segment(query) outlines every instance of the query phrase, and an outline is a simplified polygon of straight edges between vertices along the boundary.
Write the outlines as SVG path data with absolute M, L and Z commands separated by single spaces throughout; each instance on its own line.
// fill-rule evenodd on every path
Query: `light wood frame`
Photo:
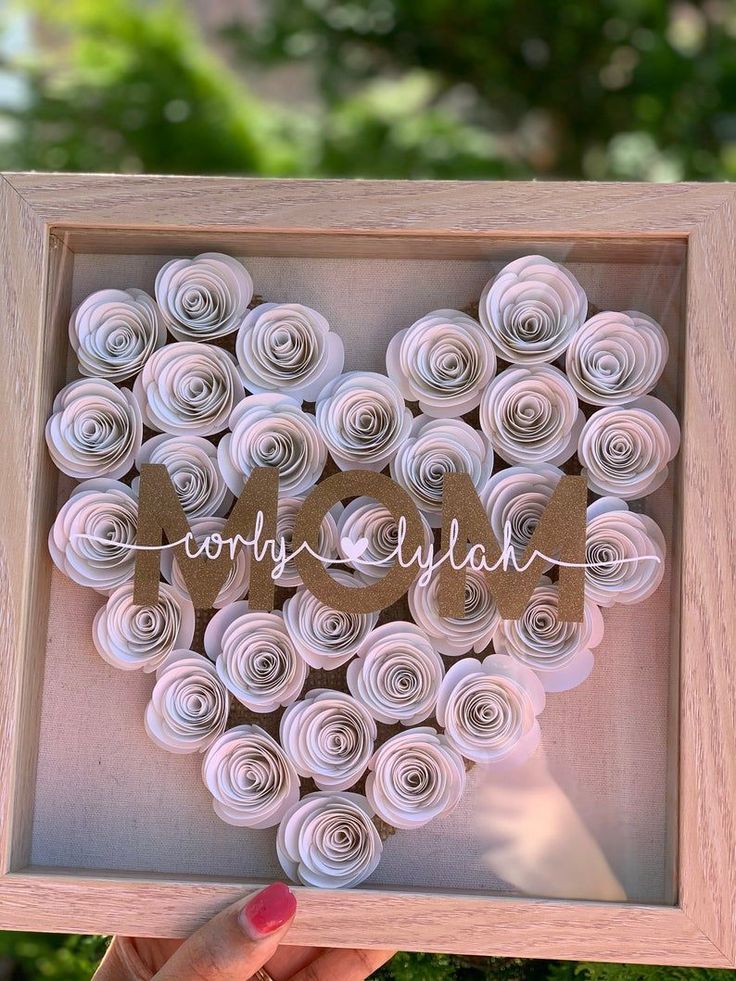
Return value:
M 28 865 L 46 626 L 39 598 L 48 594 L 49 561 L 43 556 L 54 503 L 46 489 L 53 477 L 42 439 L 45 414 L 63 378 L 67 325 L 52 321 L 68 308 L 69 264 L 73 251 L 170 252 L 233 248 L 245 235 L 274 254 L 339 256 L 348 244 L 355 254 L 485 256 L 524 239 L 577 246 L 613 257 L 617 249 L 687 247 L 687 307 L 681 471 L 681 647 L 679 663 L 677 900 L 672 906 L 538 900 L 375 890 L 340 892 L 299 889 L 299 912 L 289 939 L 291 943 L 734 967 L 736 963 L 736 659 L 736 584 L 734 526 L 736 511 L 736 300 L 735 188 L 723 185 L 556 184 L 305 181 L 23 174 L 0 177 L 3 258 L 0 270 L 0 385 L 3 450 L 0 484 L 0 918 L 2 928 L 183 936 L 247 888 L 244 882 L 40 869 Z

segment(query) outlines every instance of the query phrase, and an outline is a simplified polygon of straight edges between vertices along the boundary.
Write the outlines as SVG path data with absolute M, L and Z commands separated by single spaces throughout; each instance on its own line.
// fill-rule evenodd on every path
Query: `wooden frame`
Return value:
M 245 233 L 286 254 L 338 255 L 348 241 L 363 254 L 432 255 L 439 235 L 444 255 L 489 256 L 512 241 L 578 242 L 613 255 L 617 249 L 687 247 L 687 331 L 682 461 L 682 567 L 679 742 L 679 799 L 678 898 L 673 907 L 370 891 L 339 893 L 302 889 L 291 942 L 525 956 L 721 966 L 736 966 L 736 758 L 734 736 L 736 613 L 733 524 L 736 507 L 736 336 L 731 323 L 736 307 L 735 188 L 722 185 L 504 184 L 301 181 L 13 174 L 0 183 L 4 255 L 0 279 L 4 467 L 0 468 L 0 924 L 3 928 L 182 936 L 245 890 L 242 882 L 44 870 L 28 866 L 45 631 L 43 612 L 33 600 L 48 593 L 49 561 L 41 559 L 53 503 L 45 489 L 51 475 L 41 436 L 46 410 L 59 383 L 66 342 L 65 325 L 50 323 L 69 284 L 63 272 L 74 250 L 171 252 L 201 244 L 225 250 Z

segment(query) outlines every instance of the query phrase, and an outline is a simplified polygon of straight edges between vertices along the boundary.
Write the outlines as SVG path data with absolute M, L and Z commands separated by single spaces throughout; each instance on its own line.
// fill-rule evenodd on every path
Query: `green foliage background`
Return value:
M 731 179 L 736 175 L 736 5 L 733 0 L 709 0 L 697 4 L 653 0 L 270 0 L 257 20 L 241 19 L 205 36 L 188 7 L 174 0 L 38 0 L 0 8 L 0 169 L 298 176 L 478 178 Z M 400 954 L 377 975 L 384 981 L 665 981 L 713 981 L 732 972 L 686 969 Z M 88 979 L 105 950 L 106 938 L 0 933 L 0 979 Z M 251 82 L 285 69 L 290 73 L 267 101 Z

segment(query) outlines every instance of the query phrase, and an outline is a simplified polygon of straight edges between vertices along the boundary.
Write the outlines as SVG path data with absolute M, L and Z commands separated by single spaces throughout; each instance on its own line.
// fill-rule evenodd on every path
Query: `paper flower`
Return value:
M 60 571 L 75 582 L 106 594 L 133 577 L 135 569 L 135 546 L 137 531 L 137 497 L 133 490 L 121 482 L 103 478 L 82 482 L 73 490 L 70 498 L 61 508 L 49 534 L 49 550 L 54 563 Z
M 490 477 L 493 466 L 493 452 L 486 438 L 460 419 L 433 419 L 420 415 L 414 419 L 411 429 L 391 464 L 391 477 L 407 491 L 431 527 L 441 526 L 444 479 L 447 474 L 469 474 L 478 493 L 482 493 Z
M 439 570 L 435 571 L 427 585 L 422 585 L 418 579 L 411 585 L 408 595 L 409 607 L 414 620 L 428 636 L 436 649 L 444 655 L 456 657 L 473 650 L 481 654 L 491 642 L 500 622 L 500 615 L 486 576 L 467 567 L 464 603 L 464 616 L 460 618 L 441 616 L 439 610 L 438 589 L 439 585 Z
M 230 825 L 260 829 L 276 826 L 299 799 L 299 779 L 293 766 L 277 742 L 257 725 L 242 725 L 228 729 L 213 742 L 203 760 L 202 771 L 204 783 L 213 798 L 213 809 L 220 819 Z
M 236 352 L 246 386 L 251 393 L 276 392 L 289 395 L 296 400 L 314 401 L 321 389 L 341 373 L 344 361 L 344 349 L 342 339 L 330 330 L 327 320 L 315 310 L 297 303 L 264 303 L 249 311 L 238 331 Z
M 482 390 L 494 375 L 496 368 L 496 357 L 488 337 L 474 319 L 457 310 L 441 309 L 428 314 L 418 320 L 410 327 L 397 333 L 390 342 L 386 354 L 387 374 L 397 385 L 405 399 L 419 402 L 420 409 L 429 417 L 458 417 L 477 407 L 480 402 Z
M 506 526 L 510 533 L 509 541 L 519 562 L 543 515 L 563 474 L 560 469 L 549 464 L 539 463 L 534 468 L 516 466 L 499 471 L 492 476 L 482 496 L 482 502 L 485 508 L 495 537 L 500 547 L 504 544 Z
M 234 558 L 226 577 L 212 605 L 216 609 L 221 609 L 242 598 L 248 590 L 250 569 L 250 550 L 240 546 L 235 552 Z M 221 536 L 226 524 L 226 518 L 199 518 L 190 522 L 190 528 L 193 539 L 189 542 L 188 551 L 192 556 L 201 551 L 202 556 L 216 558 L 220 553 L 220 546 L 214 542 L 207 541 L 212 536 Z M 166 549 L 161 552 L 160 568 L 163 578 L 174 586 L 177 591 L 183 594 L 188 594 L 188 588 L 173 550 Z M 224 544 L 221 550 L 229 556 L 229 544 Z
M 518 765 L 530 757 L 538 746 L 541 734 L 537 718 L 546 704 L 544 689 L 534 672 L 510 657 L 494 654 L 481 661 L 469 658 L 457 662 L 449 669 L 441 686 L 437 706 L 437 719 L 454 748 L 465 757 L 477 763 L 507 767 Z
M 339 553 L 364 579 L 375 580 L 383 578 L 396 564 L 399 541 L 398 525 L 392 514 L 387 508 L 371 498 L 361 497 L 352 500 L 342 511 L 337 524 L 337 538 Z M 423 549 L 427 549 L 433 544 L 433 536 L 426 519 L 421 518 L 425 534 Z
M 204 517 L 223 516 L 229 512 L 233 499 L 219 470 L 217 462 L 217 448 L 210 440 L 195 436 L 174 436 L 160 433 L 144 442 L 136 457 L 136 468 L 140 471 L 145 464 L 158 464 L 166 467 L 182 508 L 190 520 Z M 141 479 L 137 476 L 131 485 L 137 490 Z
M 389 463 L 408 434 L 412 417 L 397 386 L 388 378 L 378 373 L 353 371 L 342 375 L 326 386 L 317 397 L 315 410 L 317 425 L 337 466 L 343 470 L 361 468 L 379 472 Z
M 388 724 L 399 722 L 406 726 L 413 726 L 429 717 L 434 710 L 440 683 L 444 675 L 444 667 L 441 659 L 427 636 L 413 622 L 393 621 L 376 628 L 371 632 L 358 650 L 358 655 L 348 666 L 347 683 L 352 695 L 363 704 L 377 721 Z
M 276 582 L 279 587 L 297 587 L 302 585 L 302 580 L 294 560 L 292 542 L 295 523 L 298 515 L 304 503 L 304 498 L 285 496 L 278 499 L 276 526 L 276 541 L 280 548 L 283 542 L 285 564 Z M 342 506 L 338 504 L 325 514 L 320 527 L 316 551 L 326 559 L 335 559 L 338 553 L 339 534 L 336 520 L 342 513 Z
M 562 621 L 559 617 L 559 588 L 544 575 L 534 591 L 522 617 L 517 620 L 502 620 L 494 639 L 494 647 L 498 654 L 506 654 L 535 671 L 546 692 L 559 692 L 577 687 L 588 677 L 593 667 L 594 657 L 591 649 L 597 647 L 603 639 L 604 627 L 602 615 L 598 607 L 587 598 L 584 605 L 584 618 L 582 622 Z
M 114 667 L 124 670 L 142 669 L 147 672 L 156 670 L 173 650 L 189 649 L 194 636 L 195 612 L 190 600 L 165 583 L 159 583 L 159 601 L 153 606 L 138 606 L 133 603 L 133 583 L 127 582 L 116 589 L 95 616 L 93 624 L 93 641 L 100 656 Z
M 480 408 L 480 425 L 496 452 L 507 462 L 534 465 L 545 462 L 557 465 L 564 463 L 575 451 L 576 443 L 585 419 L 579 408 L 575 391 L 563 373 L 549 364 L 526 368 L 510 367 L 495 378 L 484 392 Z
M 666 548 L 664 536 L 656 522 L 647 515 L 631 512 L 623 500 L 611 497 L 598 498 L 587 510 L 585 590 L 587 598 L 603 607 L 609 607 L 615 604 L 631 605 L 647 599 L 659 586 L 664 575 Z
M 253 283 L 250 275 L 243 265 L 232 257 L 219 253 L 209 252 L 190 258 L 171 259 L 158 272 L 155 282 L 155 295 L 170 332 L 179 341 L 207 341 L 226 336 L 238 329 L 253 295 Z
M 378 613 L 352 613 L 333 609 L 322 602 L 305 588 L 301 588 L 284 602 L 283 611 L 286 627 L 295 645 L 310 666 L 319 669 L 331 669 L 339 667 L 355 655 L 359 646 L 373 628 L 378 618 Z M 363 584 L 357 577 L 343 570 L 335 569 L 330 574 L 338 584 L 357 587 Z
M 645 395 L 655 386 L 661 375 L 668 358 L 669 348 L 667 337 L 661 326 L 648 315 L 634 311 L 623 312 L 605 311 L 590 318 L 572 340 L 566 354 L 566 372 L 571 383 L 582 400 L 597 405 L 623 405 Z
M 280 743 L 300 775 L 312 778 L 321 790 L 342 791 L 350 787 L 363 775 L 371 758 L 377 733 L 376 724 L 364 706 L 344 692 L 322 689 L 312 689 L 299 701 L 286 708 L 280 723 Z
M 373 820 L 373 812 L 364 796 L 353 793 L 313 793 L 306 796 L 288 811 L 279 828 L 276 844 L 277 854 L 283 870 L 291 880 L 302 884 L 326 888 L 343 888 L 356 886 L 370 876 L 380 862 L 383 845 Z
M 204 751 L 225 728 L 228 719 L 229 699 L 227 691 L 211 663 L 205 658 L 191 650 L 174 650 L 157 671 L 157 679 L 144 718 L 146 732 L 156 745 L 171 753 L 184 754 Z
M 147 425 L 152 429 L 176 435 L 211 436 L 225 429 L 232 410 L 244 397 L 244 391 L 234 358 L 222 348 L 194 342 L 179 342 L 167 345 L 153 354 L 135 380 L 134 391 Z
M 542 256 L 531 255 L 514 260 L 503 268 L 496 277 L 485 286 L 479 303 L 479 318 L 500 358 L 513 363 L 530 365 L 553 361 L 563 352 L 585 320 L 587 309 L 587 298 L 576 278 L 564 267 Z
M 599 494 L 616 496 L 626 500 L 642 497 L 654 492 L 668 477 L 668 464 L 678 452 L 680 437 L 679 425 L 675 416 L 665 404 L 648 395 L 625 407 L 606 407 L 598 410 L 588 419 L 579 437 L 578 456 L 590 489 Z
M 45 436 L 50 456 L 59 470 L 72 477 L 82 479 L 104 476 L 118 480 L 130 470 L 142 440 L 143 422 L 137 402 L 128 389 L 118 387 L 104 379 L 80 379 L 65 386 L 55 398 L 51 416 L 46 425 Z
M 380 818 L 395 828 L 412 829 L 421 827 L 452 810 L 462 798 L 466 781 L 466 772 L 463 759 L 446 738 L 431 727 L 417 727 L 390 737 L 376 752 L 370 763 L 370 771 L 366 781 L 366 797 Z
M 235 408 L 229 420 L 230 431 L 221 440 L 218 446 L 218 462 L 228 487 L 237 496 L 242 489 L 246 479 L 256 467 L 275 467 L 279 473 L 281 492 L 287 495 L 298 496 L 312 487 L 322 473 L 326 460 L 326 449 L 313 417 L 302 411 L 300 404 L 289 396 L 267 393 L 247 397 Z
M 136 374 L 154 351 L 165 343 L 166 333 L 162 317 L 153 299 L 145 291 L 135 288 L 122 289 L 103 289 L 90 294 L 73 312 L 69 324 L 70 342 L 77 356 L 79 371 L 82 375 L 119 382 Z
M 267 612 L 249 611 L 247 601 L 233 603 L 218 612 L 210 621 L 205 632 L 204 643 L 207 654 L 216 664 L 217 673 L 231 693 L 245 706 L 257 713 L 269 713 L 296 700 L 300 694 L 307 676 L 308 668 L 286 630 L 281 611 Z

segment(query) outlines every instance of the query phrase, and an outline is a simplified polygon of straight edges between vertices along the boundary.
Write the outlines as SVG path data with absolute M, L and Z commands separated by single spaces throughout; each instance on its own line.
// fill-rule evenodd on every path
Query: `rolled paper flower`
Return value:
M 233 499 L 219 470 L 216 446 L 208 440 L 197 436 L 174 436 L 166 434 L 159 434 L 144 442 L 136 457 L 136 466 L 139 472 L 144 464 L 158 464 L 166 467 L 182 508 L 190 520 L 199 518 L 226 515 L 230 509 Z M 137 490 L 141 478 L 136 477 L 132 486 Z
M 427 635 L 436 649 L 446 656 L 457 657 L 472 650 L 481 654 L 491 643 L 500 622 L 500 615 L 486 576 L 480 572 L 467 568 L 466 575 L 464 605 L 464 616 L 459 618 L 440 616 L 438 591 L 439 585 L 439 570 L 435 571 L 427 585 L 421 584 L 421 578 L 414 581 L 409 590 L 408 601 L 412 616 L 417 624 Z
M 155 295 L 171 334 L 179 341 L 207 341 L 225 336 L 238 330 L 253 295 L 252 277 L 239 261 L 222 253 L 209 252 L 190 258 L 171 259 L 158 272 L 155 282 Z
M 463 759 L 446 738 L 431 727 L 417 727 L 390 737 L 376 752 L 370 763 L 370 771 L 366 781 L 366 797 L 380 818 L 395 828 L 410 829 L 419 828 L 454 809 L 462 797 L 466 782 L 466 772 Z
M 350 502 L 343 510 L 337 525 L 339 553 L 364 579 L 377 580 L 384 577 L 395 565 L 399 557 L 407 563 L 412 556 L 408 553 L 399 555 L 399 534 L 398 523 L 387 508 L 371 498 L 359 497 Z M 432 530 L 422 516 L 422 523 L 425 534 L 423 556 L 433 544 Z
M 283 818 L 277 834 L 276 847 L 278 859 L 285 873 L 293 882 L 330 889 L 356 886 L 373 873 L 380 862 L 383 846 L 373 819 L 373 812 L 366 798 L 354 793 L 311 793 L 293 805 Z
M 408 492 L 431 527 L 441 526 L 444 479 L 447 474 L 468 474 L 478 493 L 482 494 L 491 475 L 494 457 L 492 448 L 484 436 L 460 419 L 433 419 L 420 415 L 414 419 L 411 430 L 391 464 L 391 477 Z
M 465 757 L 477 763 L 509 768 L 520 765 L 534 753 L 540 741 L 541 733 L 536 717 L 543 710 L 545 703 L 544 688 L 533 671 L 510 657 L 494 653 L 481 661 L 469 658 L 457 662 L 448 670 L 440 690 L 437 708 L 437 719 L 454 748 Z
M 291 705 L 285 711 L 280 722 L 280 743 L 300 775 L 313 778 L 317 786 L 323 790 L 340 791 L 349 788 L 363 775 L 371 758 L 377 733 L 376 724 L 364 706 L 344 692 L 321 689 L 311 689 L 302 700 Z
M 73 312 L 69 324 L 70 342 L 77 356 L 80 375 L 106 379 L 112 382 L 120 382 L 136 374 L 154 351 L 165 343 L 166 332 L 162 317 L 153 299 L 145 292 L 136 288 L 99 290 L 89 295 Z
M 244 397 L 245 393 L 234 358 L 222 348 L 194 342 L 180 342 L 167 345 L 153 354 L 135 380 L 134 391 L 147 425 L 154 430 L 182 436 L 210 436 L 225 430 L 232 410 Z
M 233 603 L 218 612 L 210 621 L 205 631 L 204 644 L 208 656 L 216 662 L 217 673 L 227 688 L 242 704 L 257 713 L 269 713 L 296 700 L 300 694 L 307 676 L 308 668 L 286 630 L 281 612 L 250 612 L 246 601 Z
M 585 320 L 587 309 L 587 298 L 577 279 L 564 267 L 542 256 L 530 255 L 515 260 L 504 267 L 496 277 L 485 286 L 479 303 L 479 317 L 499 357 L 513 363 L 531 365 L 554 361 L 566 348 Z
M 627 500 L 643 497 L 651 493 L 664 483 L 668 475 L 668 464 L 679 450 L 680 432 L 676 417 L 664 403 L 650 396 L 646 396 L 625 407 L 607 407 L 597 410 L 587 421 L 579 438 L 578 455 L 590 489 L 598 494 L 615 496 Z
M 248 476 L 256 467 L 275 467 L 279 473 L 281 492 L 286 495 L 297 496 L 311 488 L 320 476 L 326 463 L 326 448 L 312 416 L 302 411 L 299 403 L 289 396 L 267 393 L 247 397 L 234 409 L 229 421 L 230 431 L 221 440 L 218 446 L 218 461 L 226 483 L 235 496 L 240 493 Z
M 215 559 L 223 552 L 230 555 L 230 545 L 226 543 L 220 546 L 215 536 L 221 536 L 227 520 L 223 518 L 201 518 L 190 521 L 190 527 L 193 538 L 186 547 L 191 556 L 199 554 L 206 558 Z M 250 550 L 239 546 L 235 552 L 234 558 L 223 584 L 213 604 L 214 609 L 221 609 L 242 598 L 248 592 L 250 569 Z M 188 594 L 188 588 L 178 562 L 174 557 L 173 549 L 166 549 L 161 552 L 161 574 L 166 581 L 172 584 L 179 593 Z
M 144 718 L 146 732 L 156 745 L 170 753 L 185 754 L 204 751 L 225 729 L 229 710 L 229 696 L 213 665 L 205 658 L 191 650 L 175 650 L 157 670 L 157 679 Z
M 661 375 L 668 358 L 669 348 L 667 337 L 661 326 L 648 315 L 634 311 L 621 312 L 605 311 L 590 318 L 572 340 L 566 355 L 566 370 L 569 379 L 582 401 L 598 405 L 622 405 L 638 399 L 653 389 Z
M 593 602 L 607 608 L 617 603 L 627 605 L 638 603 L 648 598 L 659 586 L 664 575 L 666 548 L 664 536 L 655 521 L 647 515 L 631 512 L 624 501 L 613 497 L 604 497 L 596 500 L 587 510 L 585 588 L 586 596 Z
M 510 367 L 495 378 L 484 392 L 480 410 L 480 425 L 496 451 L 506 462 L 534 465 L 545 462 L 560 466 L 574 453 L 578 437 L 585 420 L 579 408 L 575 391 L 563 373 L 549 364 L 534 367 Z
M 544 576 L 534 591 L 523 616 L 517 620 L 502 620 L 494 639 L 495 650 L 500 654 L 506 654 L 534 671 L 547 692 L 565 691 L 579 686 L 591 673 L 594 661 L 591 649 L 597 647 L 603 639 L 604 627 L 602 615 L 598 607 L 587 598 L 584 604 L 584 618 L 582 622 L 562 621 L 559 617 L 559 587 Z
M 295 523 L 304 502 L 304 497 L 279 497 L 277 509 L 276 530 L 276 541 L 279 548 L 283 547 L 283 565 L 276 581 L 280 587 L 297 587 L 303 585 L 302 580 L 294 560 L 292 542 Z M 318 554 L 327 559 L 334 559 L 338 553 L 339 534 L 336 520 L 342 513 L 342 506 L 338 504 L 326 513 L 320 526 L 317 549 Z
M 509 535 L 509 544 L 513 547 L 516 558 L 519 562 L 545 511 L 563 474 L 560 469 L 549 464 L 539 463 L 533 468 L 516 466 L 499 471 L 492 476 L 482 496 L 482 502 L 486 510 L 495 537 L 500 546 L 504 546 L 507 527 Z
M 46 424 L 45 436 L 50 455 L 57 468 L 68 475 L 81 480 L 96 477 L 120 478 L 130 470 L 142 441 L 143 423 L 140 409 L 132 393 L 127 388 L 119 388 L 105 379 L 80 379 L 65 386 L 55 398 L 51 416 Z
M 412 417 L 397 386 L 388 378 L 377 373 L 355 371 L 341 375 L 322 390 L 316 399 L 316 423 L 339 469 L 346 470 L 357 468 L 380 471 L 391 461 L 410 430 Z
M 49 534 L 49 550 L 53 561 L 57 568 L 76 583 L 107 594 L 134 576 L 135 567 L 138 506 L 136 494 L 126 484 L 104 478 L 82 482 L 74 489 L 70 498 L 62 507 Z
M 405 399 L 419 402 L 419 407 L 427 416 L 438 418 L 458 417 L 479 406 L 483 389 L 493 376 L 496 369 L 496 356 L 488 337 L 474 319 L 457 310 L 443 309 L 434 311 L 419 319 L 410 327 L 397 333 L 387 347 L 386 362 L 388 375 L 396 383 Z
M 393 724 L 399 722 L 406 726 L 413 726 L 429 717 L 433 712 L 444 671 L 443 663 L 427 636 L 415 624 L 402 621 L 393 621 L 376 628 L 370 633 L 358 650 L 358 655 L 347 667 L 347 684 L 352 694 L 378 722 Z
M 342 372 L 344 361 L 344 349 L 342 339 L 330 330 L 328 322 L 320 313 L 304 305 L 293 303 L 264 303 L 249 311 L 238 331 L 236 343 L 236 354 L 246 386 L 251 393 L 276 392 L 289 395 L 296 400 L 314 401 L 322 388 Z
M 284 603 L 283 611 L 286 627 L 295 645 L 310 666 L 317 669 L 330 669 L 340 667 L 356 654 L 358 648 L 377 622 L 378 613 L 352 613 L 333 609 L 322 602 L 305 588 L 301 588 Z M 360 579 L 343 570 L 337 569 L 331 572 L 332 577 L 338 584 L 358 587 L 363 584 Z
M 213 798 L 213 809 L 220 819 L 230 825 L 260 829 L 276 826 L 299 799 L 299 779 L 293 766 L 277 742 L 257 725 L 241 725 L 227 730 L 214 741 L 204 757 L 202 769 L 204 783 Z
M 189 599 L 167 584 L 159 583 L 159 601 L 153 606 L 137 606 L 133 600 L 133 583 L 127 582 L 116 589 L 95 616 L 93 624 L 93 641 L 100 656 L 114 667 L 124 670 L 142 669 L 147 672 L 155 671 L 174 649 L 189 649 L 193 640 L 195 625 L 194 609 Z

